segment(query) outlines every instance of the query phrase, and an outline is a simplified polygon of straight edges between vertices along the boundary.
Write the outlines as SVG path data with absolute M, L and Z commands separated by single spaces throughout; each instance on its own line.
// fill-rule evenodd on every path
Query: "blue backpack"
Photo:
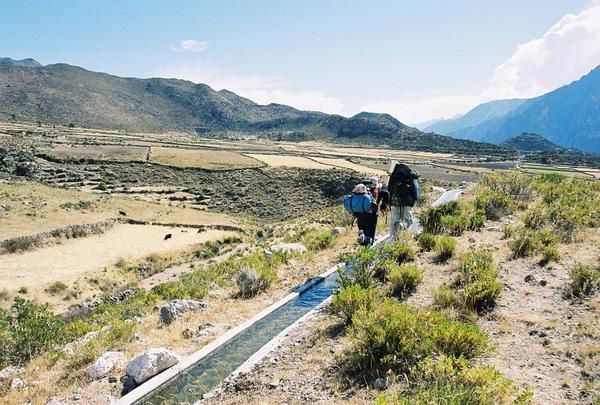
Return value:
M 350 213 L 355 214 L 359 214 L 366 213 L 373 210 L 372 206 L 374 202 L 373 197 L 369 193 L 365 194 L 350 194 L 345 196 L 344 202 L 344 206 L 346 210 Z

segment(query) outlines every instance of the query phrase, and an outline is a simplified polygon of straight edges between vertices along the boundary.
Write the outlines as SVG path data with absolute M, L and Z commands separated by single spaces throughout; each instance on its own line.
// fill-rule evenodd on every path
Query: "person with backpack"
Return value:
M 358 243 L 361 245 L 370 245 L 374 243 L 379 209 L 378 209 L 380 202 L 384 208 L 383 197 L 379 192 L 382 187 L 377 178 L 371 178 L 366 181 L 355 186 L 351 193 L 345 197 L 344 204 L 347 211 L 352 213 L 357 222 L 359 231 L 358 236 Z
M 419 198 L 419 187 L 418 183 L 419 173 L 413 170 L 405 164 L 396 161 L 392 161 L 390 167 L 390 176 L 388 184 L 389 199 L 389 203 L 391 207 L 390 232 L 390 242 L 394 241 L 398 230 L 406 230 L 412 225 L 412 216 L 411 209 Z

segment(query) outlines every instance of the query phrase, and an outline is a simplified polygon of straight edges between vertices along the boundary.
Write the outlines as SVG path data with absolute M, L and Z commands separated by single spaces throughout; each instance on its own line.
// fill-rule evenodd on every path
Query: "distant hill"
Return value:
M 556 151 L 562 148 L 549 141 L 541 135 L 532 133 L 524 133 L 510 138 L 502 142 L 501 145 L 507 147 L 512 148 L 521 152 L 539 152 Z
M 424 128 L 423 130 L 435 132 L 442 134 L 453 134 L 459 131 L 468 131 L 469 128 L 473 128 L 486 121 L 501 117 L 513 111 L 522 104 L 526 100 L 522 99 L 511 99 L 507 100 L 500 100 L 484 103 L 474 108 L 464 115 L 457 118 L 440 120 Z
M 536 98 L 524 100 L 501 100 L 480 105 L 459 119 L 436 124 L 427 128 L 453 137 L 494 143 L 498 144 L 511 137 L 526 132 L 543 134 L 549 141 L 566 148 L 576 148 L 587 152 L 600 153 L 600 65 L 579 80 Z M 500 105 L 507 108 L 497 110 L 490 116 L 484 119 L 464 120 L 468 116 L 481 118 L 479 112 L 490 107 L 490 103 L 494 107 Z
M 21 60 L 16 60 L 6 57 L 0 57 L 0 65 L 22 66 L 23 67 L 41 67 L 42 65 L 34 59 L 30 58 L 25 59 Z
M 50 123 L 83 127 L 156 132 L 177 130 L 218 137 L 247 134 L 281 140 L 302 140 L 315 139 L 336 142 L 351 142 L 373 145 L 384 145 L 406 149 L 500 155 L 511 154 L 511 150 L 498 146 L 455 139 L 434 134 L 427 134 L 403 124 L 388 114 L 360 113 L 350 118 L 311 111 L 303 111 L 281 104 L 259 105 L 228 90 L 215 91 L 207 85 L 183 80 L 156 78 L 146 79 L 124 78 L 86 70 L 82 68 L 65 64 L 56 64 L 33 68 L 6 64 L 0 66 L 0 120 Z

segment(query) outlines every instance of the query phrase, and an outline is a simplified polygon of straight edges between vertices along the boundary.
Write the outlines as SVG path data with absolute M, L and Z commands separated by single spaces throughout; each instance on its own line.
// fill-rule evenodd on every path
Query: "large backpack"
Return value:
M 413 206 L 418 198 L 418 194 L 416 180 L 419 176 L 406 165 L 401 163 L 396 164 L 393 172 L 390 177 L 388 185 L 388 190 L 390 194 L 390 205 L 395 206 Z
M 363 194 L 359 194 L 351 193 L 353 194 L 346 195 L 344 199 L 344 206 L 346 210 L 350 213 L 355 214 L 359 214 L 368 213 L 369 211 L 373 211 L 373 205 L 377 206 L 370 193 Z

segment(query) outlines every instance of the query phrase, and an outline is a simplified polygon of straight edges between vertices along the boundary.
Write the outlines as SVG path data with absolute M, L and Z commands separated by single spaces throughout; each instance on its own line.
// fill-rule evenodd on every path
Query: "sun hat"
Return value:
M 364 184 L 360 183 L 361 184 L 357 184 L 352 191 L 352 193 L 357 194 L 366 194 L 367 192 L 367 188 Z

